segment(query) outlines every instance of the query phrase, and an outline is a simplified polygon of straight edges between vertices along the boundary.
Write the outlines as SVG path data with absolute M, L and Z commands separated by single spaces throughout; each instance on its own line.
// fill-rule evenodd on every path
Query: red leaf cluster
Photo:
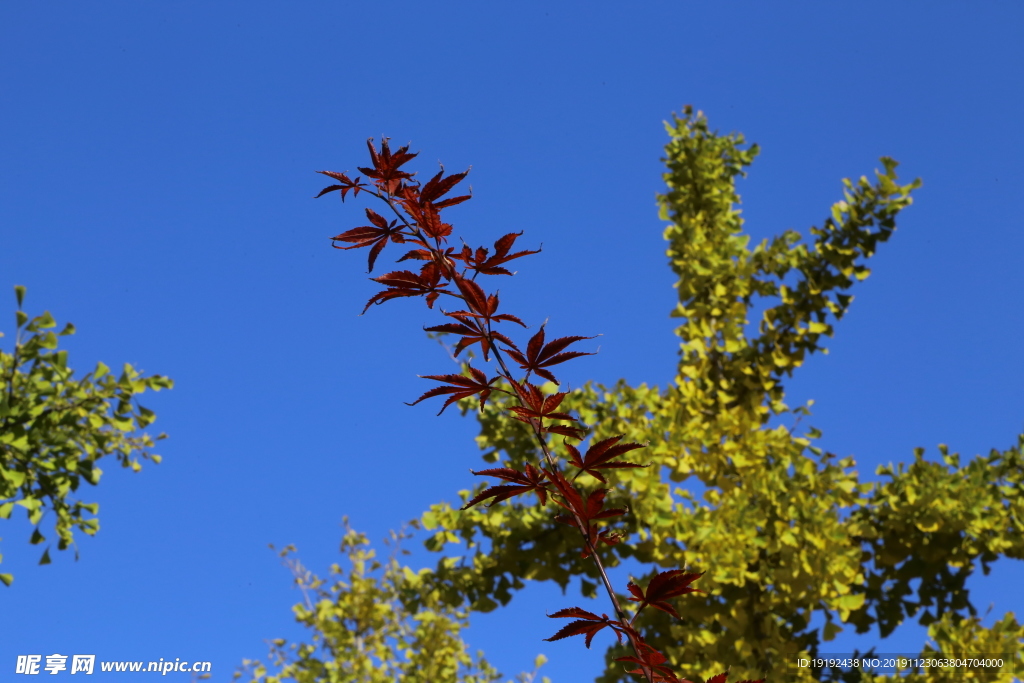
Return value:
M 640 468 L 649 466 L 634 463 L 622 462 L 612 462 L 612 460 L 632 450 L 645 447 L 638 443 L 618 444 L 622 436 L 608 438 L 592 445 L 582 458 L 578 450 L 573 446 L 567 443 L 565 444 L 570 454 L 570 463 L 579 469 L 574 478 L 585 472 L 596 478 L 602 483 L 606 483 L 606 478 L 597 470 L 606 469 Z
M 612 620 L 605 614 L 598 616 L 590 612 L 577 607 L 560 610 L 554 614 L 548 616 L 552 618 L 568 618 L 577 617 L 576 621 L 571 622 L 558 631 L 555 635 L 544 640 L 551 642 L 575 635 L 585 635 L 585 646 L 589 649 L 594 635 L 606 627 L 612 628 L 620 642 L 624 628 L 617 620 Z
M 578 336 L 559 338 L 545 345 L 545 339 L 544 324 L 539 330 L 529 341 L 525 355 L 515 348 L 505 350 L 528 374 L 532 372 L 558 385 L 557 380 L 553 374 L 544 368 L 558 364 L 577 357 L 595 354 L 579 352 L 561 352 L 569 345 L 581 340 L 595 338 Z
M 568 392 L 559 392 L 552 394 L 545 394 L 540 387 L 526 382 L 520 383 L 512 379 L 512 386 L 515 393 L 520 402 L 520 406 L 511 406 L 513 419 L 530 425 L 538 434 L 551 433 L 560 434 L 578 439 L 582 439 L 585 432 L 584 428 L 561 425 L 545 425 L 543 420 L 554 420 L 578 422 L 576 418 L 567 413 L 557 411 Z
M 500 377 L 497 376 L 488 380 L 485 373 L 477 368 L 468 367 L 470 377 L 454 374 L 421 376 L 428 379 L 450 383 L 446 386 L 437 387 L 426 392 L 415 401 L 406 405 L 412 406 L 427 398 L 448 394 L 451 394 L 437 415 L 441 415 L 447 407 L 456 401 L 479 394 L 480 405 L 483 406 L 492 391 L 505 391 L 489 386 Z
M 417 156 L 417 153 L 408 153 L 408 145 L 391 154 L 387 138 L 382 140 L 381 151 L 378 153 L 374 146 L 372 138 L 366 141 L 374 168 L 358 167 L 360 171 L 369 177 L 374 179 L 376 184 L 390 194 L 394 194 L 399 187 L 403 179 L 412 179 L 412 174 L 397 170 L 403 165 Z
M 540 253 L 540 250 L 531 251 L 525 250 L 512 254 L 508 253 L 516 239 L 524 233 L 520 232 L 506 234 L 494 243 L 495 253 L 492 257 L 488 255 L 488 249 L 480 247 L 473 251 L 468 245 L 464 245 L 462 253 L 452 257 L 463 261 L 467 267 L 481 274 L 496 275 L 500 274 L 509 275 L 513 274 L 501 265 L 507 262 L 526 255 Z
M 373 279 L 374 281 L 387 286 L 386 290 L 377 293 L 369 300 L 363 310 L 364 314 L 371 305 L 378 304 L 391 299 L 402 297 L 425 296 L 428 307 L 432 308 L 435 301 L 442 293 L 451 294 L 450 290 L 444 289 L 440 283 L 441 275 L 436 267 L 432 268 L 433 263 L 428 263 L 419 274 L 409 271 L 396 271 Z
M 657 682 L 684 683 L 690 682 L 679 679 L 669 667 L 664 664 L 668 659 L 660 652 L 641 640 L 636 656 L 617 657 L 616 661 L 630 662 L 640 665 L 640 668 L 628 670 L 627 673 L 644 674 L 646 668 L 653 674 L 650 680 Z
M 473 474 L 483 476 L 493 476 L 513 483 L 515 485 L 502 485 L 489 487 L 465 504 L 461 509 L 465 510 L 489 498 L 493 498 L 488 507 L 514 496 L 534 491 L 542 505 L 546 504 L 549 491 L 544 481 L 548 474 L 543 470 L 527 464 L 522 472 L 511 468 L 497 468 L 480 471 L 472 471 Z
M 666 600 L 693 592 L 706 592 L 699 589 L 688 587 L 692 582 L 701 577 L 704 573 L 687 573 L 682 570 L 672 570 L 660 573 L 650 580 L 646 593 L 638 586 L 631 582 L 626 586 L 631 594 L 630 601 L 639 602 L 638 613 L 648 605 L 668 613 L 675 617 L 680 618 L 677 612 Z
M 572 482 L 568 481 L 560 471 L 553 471 L 549 477 L 561 496 L 554 501 L 571 514 L 555 516 L 556 521 L 575 526 L 584 538 L 585 546 L 580 555 L 585 559 L 595 552 L 601 541 L 613 546 L 621 540 L 621 536 L 607 529 L 601 529 L 594 521 L 623 515 L 628 511 L 624 508 L 604 508 L 604 501 L 609 489 L 597 489 L 584 496 Z
M 351 180 L 345 173 L 340 173 L 328 171 L 319 171 L 317 172 L 328 176 L 340 181 L 341 184 L 331 185 L 321 191 L 316 197 L 317 198 L 331 192 L 340 190 L 340 194 L 343 202 L 349 190 L 353 192 L 353 196 L 357 196 L 360 190 L 364 190 L 367 186 L 361 182 L 358 176 L 355 181 Z
M 350 249 L 371 246 L 369 257 L 368 271 L 372 271 L 375 260 L 389 240 L 396 243 L 401 243 L 405 241 L 403 234 L 396 227 L 397 219 L 388 223 L 385 218 L 381 216 L 371 209 L 366 208 L 366 214 L 372 225 L 354 228 L 332 238 L 332 245 L 340 249 Z M 355 243 L 350 246 L 339 247 L 333 244 L 333 241 L 341 241 Z

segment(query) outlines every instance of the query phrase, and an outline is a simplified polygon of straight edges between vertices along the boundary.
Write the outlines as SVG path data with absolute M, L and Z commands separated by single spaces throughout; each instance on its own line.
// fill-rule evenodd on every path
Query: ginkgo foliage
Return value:
M 82 483 L 97 485 L 102 473 L 98 462 L 111 456 L 122 466 L 139 472 L 144 460 L 160 463 L 160 456 L 151 452 L 156 441 L 166 437 L 139 432 L 156 420 L 154 412 L 136 403 L 138 394 L 173 387 L 173 381 L 160 375 L 144 376 L 127 363 L 117 377 L 102 363 L 83 377 L 75 378 L 64 350 L 58 350 L 59 338 L 74 334 L 75 328 L 69 323 L 55 333 L 56 323 L 49 312 L 31 318 L 22 308 L 26 288 L 17 285 L 15 291 L 18 308 L 15 317 L 15 334 L 10 352 L 0 351 L 0 519 L 7 520 L 21 507 L 33 529 L 29 542 L 35 546 L 47 542 L 47 526 L 52 526 L 59 551 L 75 545 L 74 530 L 93 536 L 99 529 L 98 504 L 82 502 L 77 496 Z M 39 564 L 50 563 L 50 545 L 45 547 Z M 0 581 L 10 586 L 12 574 L 0 574 Z M 53 515 L 50 525 L 44 517 L 50 511 Z
M 403 619 L 448 610 L 489 611 L 509 601 L 528 579 L 579 587 L 584 598 L 593 598 L 607 581 L 602 569 L 633 559 L 653 568 L 611 597 L 617 611 L 609 617 L 598 606 L 563 608 L 550 616 L 571 619 L 550 640 L 582 635 L 585 645 L 607 644 L 605 682 L 676 677 L 728 670 L 728 680 L 763 678 L 782 681 L 859 680 L 860 672 L 796 665 L 799 658 L 815 658 L 844 627 L 866 632 L 876 626 L 884 639 L 904 620 L 915 618 L 930 629 L 922 656 L 968 652 L 998 658 L 998 664 L 877 672 L 871 681 L 1010 681 L 1021 666 L 1024 629 L 1009 612 L 991 627 L 983 627 L 964 584 L 968 576 L 1003 556 L 1024 560 L 1024 434 L 1012 447 L 967 461 L 940 446 L 940 460 L 927 460 L 919 450 L 909 464 L 879 469 L 880 482 L 862 481 L 853 458 L 840 459 L 813 445 L 820 432 L 785 426 L 785 416 L 809 416 L 808 406 L 791 409 L 785 402 L 785 383 L 832 333 L 854 299 L 848 291 L 871 273 L 865 263 L 890 236 L 919 181 L 899 185 L 894 161 L 885 157 L 874 179 L 844 180 L 843 197 L 806 238 L 793 230 L 751 247 L 743 226 L 735 184 L 759 151 L 740 136 L 715 133 L 702 114 L 687 108 L 667 126 L 665 190 L 659 197 L 670 265 L 678 277 L 680 356 L 677 375 L 664 387 L 588 384 L 574 391 L 560 391 L 551 370 L 563 352 L 537 333 L 524 349 L 487 333 L 498 303 L 444 275 L 445 263 L 488 265 L 488 252 L 427 249 L 435 266 L 374 278 L 386 288 L 368 306 L 401 296 L 424 296 L 429 306 L 449 294 L 471 302 L 464 318 L 435 331 L 459 335 L 459 351 L 477 343 L 484 354 L 498 352 L 548 384 L 521 382 L 504 372 L 493 378 L 467 363 L 460 374 L 429 376 L 444 383 L 419 399 L 441 396 L 478 416 L 485 474 L 504 483 L 460 492 L 462 505 L 437 504 L 421 517 L 429 549 L 443 553 L 449 543 L 460 542 L 460 559 L 442 558 L 434 569 L 403 573 Z M 352 246 L 369 246 L 371 263 L 388 242 L 403 243 L 399 225 L 370 218 L 373 224 L 338 237 Z M 419 190 L 436 193 L 428 202 L 413 202 L 427 233 L 444 237 L 452 232 L 431 203 L 452 188 L 440 174 Z M 375 157 L 374 169 L 359 169 L 387 192 L 398 192 L 410 178 Z M 556 443 L 568 472 L 550 470 L 549 446 Z M 301 671 L 313 661 L 300 647 L 286 665 Z M 360 191 L 360 183 L 338 173 L 341 193 Z M 597 522 L 606 513 L 618 520 L 614 529 Z M 306 622 L 316 634 L 330 623 Z M 762 311 L 753 331 L 749 323 L 755 308 Z M 631 617 L 617 605 L 634 603 Z M 413 249 L 405 258 L 427 260 Z

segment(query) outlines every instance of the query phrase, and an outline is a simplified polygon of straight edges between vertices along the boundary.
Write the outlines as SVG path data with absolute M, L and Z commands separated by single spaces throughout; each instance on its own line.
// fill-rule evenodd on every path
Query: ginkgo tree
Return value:
M 670 264 L 678 277 L 680 357 L 677 376 L 665 387 L 589 384 L 561 393 L 547 363 L 563 350 L 548 348 L 542 329 L 525 350 L 506 343 L 508 357 L 550 383 L 525 386 L 508 377 L 491 380 L 466 364 L 463 373 L 430 377 L 447 383 L 422 397 L 444 395 L 478 417 L 483 460 L 493 466 L 479 471 L 508 483 L 460 492 L 462 505 L 435 504 L 418 522 L 431 533 L 426 547 L 442 553 L 450 543 L 461 542 L 460 559 L 443 558 L 434 569 L 402 572 L 402 601 L 407 619 L 439 610 L 493 610 L 532 580 L 578 586 L 584 597 L 596 597 L 604 572 L 628 559 L 657 567 L 612 599 L 653 608 L 634 628 L 637 639 L 611 640 L 603 682 L 634 680 L 621 663 L 642 660 L 636 641 L 660 653 L 662 665 L 697 681 L 697 672 L 729 669 L 730 679 L 764 677 L 774 680 L 859 680 L 860 672 L 796 664 L 800 658 L 813 660 L 846 625 L 864 633 L 877 626 L 883 639 L 908 618 L 930 627 L 922 656 L 956 653 L 987 656 L 979 666 L 935 667 L 872 677 L 876 681 L 1009 681 L 1020 664 L 1023 629 L 1010 612 L 990 627 L 983 626 L 965 586 L 967 577 L 1001 557 L 1024 559 L 1024 435 L 1012 447 L 967 461 L 941 447 L 937 462 L 916 451 L 912 463 L 878 469 L 879 481 L 862 481 L 853 458 L 840 459 L 813 444 L 820 432 L 785 426 L 784 417 L 808 417 L 809 406 L 788 407 L 784 385 L 810 354 L 819 351 L 853 301 L 849 290 L 871 273 L 865 263 L 892 234 L 919 181 L 899 185 L 894 161 L 884 158 L 875 179 L 844 180 L 843 197 L 807 238 L 792 230 L 752 247 L 744 231 L 735 184 L 759 152 L 739 135 L 711 131 L 704 116 L 687 108 L 668 125 L 666 191 L 659 197 Z M 538 471 L 547 447 L 529 420 L 561 414 L 566 462 L 576 468 L 570 489 Z M 552 639 L 581 634 L 589 647 L 604 628 L 623 635 L 621 614 L 609 618 L 581 608 L 570 608 L 551 615 L 576 619 Z M 564 523 L 565 511 L 578 518 L 590 501 L 571 499 L 577 483 L 596 492 L 595 517 L 612 500 L 620 523 L 614 531 Z M 436 293 L 441 280 L 420 273 L 375 279 L 389 288 L 369 301 Z M 496 338 L 474 322 L 487 315 L 485 300 L 465 318 L 434 330 L 460 336 L 457 350 Z M 387 242 L 402 242 L 395 223 L 373 219 L 372 233 L 348 235 L 375 259 Z M 299 672 L 311 661 L 312 650 L 298 645 L 286 665 Z M 647 444 L 640 462 L 616 460 L 637 444 Z M 326 633 L 337 617 L 306 621 L 315 633 Z M 488 254 L 463 250 L 462 263 L 486 264 Z M 342 587 L 323 603 L 341 605 L 349 589 Z M 582 554 L 574 537 L 581 528 L 591 535 Z M 586 435 L 591 441 L 585 453 L 567 439 Z M 700 568 L 702 593 L 693 589 L 694 567 Z M 541 505 L 531 505 L 517 494 L 533 492 Z M 752 332 L 748 321 L 754 309 L 763 310 Z M 552 492 L 564 519 L 550 513 Z
M 75 530 L 92 536 L 99 530 L 98 504 L 84 502 L 76 496 L 83 482 L 95 486 L 101 478 L 100 460 L 112 457 L 123 467 L 139 472 L 145 459 L 159 464 L 160 456 L 152 452 L 155 442 L 166 437 L 163 433 L 155 437 L 141 431 L 156 419 L 154 412 L 138 404 L 137 397 L 148 390 L 171 388 L 174 381 L 159 375 L 144 376 L 127 363 L 116 377 L 104 363 L 78 379 L 68 364 L 67 351 L 58 349 L 59 339 L 75 333 L 75 327 L 69 323 L 56 333 L 57 324 L 49 311 L 31 318 L 22 308 L 26 287 L 16 286 L 15 334 L 10 352 L 0 351 L 0 519 L 9 520 L 17 508 L 22 508 L 33 528 L 29 542 L 35 546 L 47 541 L 47 528 L 52 528 L 60 551 L 75 545 Z M 50 544 L 41 555 L 40 564 L 50 563 Z M 11 574 L 3 573 L 0 580 L 9 586 L 14 579 Z

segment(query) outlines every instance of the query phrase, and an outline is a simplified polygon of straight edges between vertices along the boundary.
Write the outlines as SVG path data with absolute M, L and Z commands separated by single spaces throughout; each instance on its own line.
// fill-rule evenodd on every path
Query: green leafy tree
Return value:
M 667 655 L 673 668 L 684 673 L 730 669 L 730 679 L 767 677 L 781 681 L 1010 681 L 1021 666 L 1024 629 L 1009 612 L 991 628 L 983 627 L 964 584 L 979 564 L 984 573 L 999 556 L 1024 559 L 1024 435 L 1015 446 L 967 461 L 939 446 L 939 460 L 927 460 L 919 449 L 910 464 L 878 468 L 879 481 L 861 481 L 854 458 L 840 459 L 814 445 L 818 430 L 796 431 L 811 405 L 791 408 L 785 403 L 785 382 L 823 342 L 852 304 L 851 287 L 871 274 L 865 263 L 891 235 L 920 181 L 899 185 L 894 161 L 885 157 L 875 179 L 844 180 L 843 198 L 806 240 L 793 230 L 751 247 L 743 226 L 735 184 L 759 152 L 738 134 L 722 135 L 710 129 L 704 116 L 688 107 L 668 125 L 666 192 L 659 197 L 670 264 L 677 276 L 680 353 L 677 376 L 666 388 L 589 383 L 567 395 L 559 409 L 577 413 L 595 441 L 624 434 L 623 440 L 648 444 L 643 453 L 651 467 L 613 470 L 607 474 L 610 504 L 629 501 L 628 540 L 599 551 L 606 568 L 632 559 L 661 568 L 707 569 L 701 583 L 708 595 L 690 594 L 681 605 L 682 622 L 656 612 L 640 625 L 645 641 Z M 551 511 L 514 499 L 465 511 L 444 503 L 432 506 L 418 522 L 431 533 L 426 548 L 443 553 L 451 543 L 461 544 L 458 560 L 446 556 L 431 570 L 393 572 L 394 581 L 404 581 L 404 613 L 490 611 L 509 601 L 528 579 L 578 587 L 586 598 L 597 596 L 599 576 L 582 557 L 572 528 L 552 522 Z M 877 626 L 883 638 L 911 617 L 930 628 L 921 656 L 957 653 L 1001 657 L 1003 667 L 908 669 L 898 676 L 794 666 L 799 657 L 813 658 L 847 626 L 863 633 Z M 511 398 L 496 391 L 478 415 L 483 460 L 518 469 L 538 460 L 538 441 L 526 425 L 508 418 Z M 632 680 L 614 660 L 628 652 L 612 641 L 601 683 Z M 322 594 L 323 610 L 348 609 L 349 594 Z M 316 642 L 333 622 L 309 622 Z M 350 652 L 333 650 L 335 671 L 345 666 Z M 464 504 L 480 493 L 480 488 L 459 493 Z M 754 306 L 762 311 L 755 330 L 749 325 Z M 816 614 L 825 617 L 822 629 L 809 625 Z M 459 404 L 466 413 L 477 403 L 466 399 Z M 326 680 L 377 680 L 358 676 Z M 454 673 L 437 681 L 462 680 Z
M 633 541 L 603 550 L 611 567 L 629 557 L 663 567 L 707 568 L 702 585 L 710 594 L 687 596 L 680 623 L 657 613 L 644 624 L 644 637 L 683 672 L 731 669 L 730 676 L 784 680 L 837 680 L 839 671 L 795 667 L 796 658 L 814 656 L 848 624 L 862 634 L 877 624 L 883 639 L 908 617 L 928 626 L 931 641 L 921 652 L 996 654 L 1006 662 L 1001 670 L 931 670 L 908 680 L 1012 680 L 1012 666 L 1020 666 L 1022 629 L 1011 612 L 990 629 L 982 627 L 964 584 L 979 562 L 985 574 L 1000 555 L 1024 560 L 1024 436 L 1012 448 L 977 457 L 965 465 L 940 446 L 941 462 L 926 461 L 920 449 L 909 466 L 879 468 L 880 482 L 861 482 L 853 458 L 839 459 L 813 445 L 819 431 L 796 432 L 795 422 L 809 414 L 809 405 L 792 409 L 785 404 L 784 383 L 832 332 L 853 301 L 848 289 L 871 273 L 864 262 L 894 233 L 896 217 L 920 183 L 897 184 L 896 162 L 885 157 L 875 180 L 844 181 L 844 195 L 808 243 L 794 230 L 749 248 L 734 183 L 759 152 L 740 137 L 711 131 L 704 116 L 687 108 L 668 128 L 666 191 L 659 198 L 671 266 L 678 276 L 680 357 L 676 380 L 666 388 L 589 383 L 566 398 L 561 407 L 576 411 L 598 439 L 625 433 L 625 440 L 650 443 L 644 453 L 653 466 L 612 472 L 608 485 L 633 504 Z M 580 586 L 585 596 L 596 594 L 596 577 L 575 551 L 566 531 L 532 508 L 512 502 L 461 512 L 446 504 L 435 505 L 421 520 L 434 534 L 427 547 L 440 551 L 455 538 L 473 550 L 456 566 L 439 565 L 432 577 L 452 601 L 486 611 L 506 602 L 525 580 L 551 580 L 567 588 L 573 575 L 586 575 Z M 505 395 L 497 395 L 479 415 L 484 460 L 519 467 L 535 458 L 536 443 L 519 424 L 505 418 Z M 626 649 L 612 645 L 603 682 L 630 680 L 612 660 Z M 749 316 L 756 303 L 764 307 L 757 329 L 749 332 Z M 815 613 L 827 620 L 821 630 L 809 627 Z
M 171 379 L 157 375 L 143 376 L 127 363 L 117 378 L 100 362 L 94 371 L 77 380 L 67 362 L 67 351 L 58 350 L 59 338 L 76 332 L 70 322 L 59 332 L 53 331 L 57 326 L 49 311 L 31 319 L 22 309 L 25 288 L 18 285 L 15 289 L 17 302 L 15 343 L 10 353 L 0 350 L 0 376 L 3 382 L 0 398 L 0 519 L 9 519 L 17 506 L 23 508 L 33 528 L 30 544 L 44 544 L 51 529 L 57 535 L 57 549 L 64 550 L 75 544 L 74 530 L 93 536 L 99 529 L 98 504 L 82 502 L 75 495 L 83 481 L 96 486 L 103 472 L 96 464 L 104 457 L 113 456 L 122 466 L 139 472 L 142 459 L 159 463 L 161 456 L 151 453 L 155 441 L 165 438 L 164 433 L 154 438 L 140 431 L 156 419 L 154 412 L 137 404 L 136 396 L 147 391 L 173 387 Z M 41 555 L 40 564 L 50 563 L 49 544 Z M 0 581 L 9 586 L 14 579 L 11 574 L 0 574 Z
M 438 591 L 422 584 L 420 578 L 429 571 L 414 572 L 399 562 L 398 555 L 407 553 L 398 544 L 410 534 L 391 532 L 392 555 L 385 561 L 378 559 L 365 536 L 351 529 L 346 518 L 341 550 L 348 566 L 332 565 L 329 579 L 321 579 L 292 556 L 296 550 L 291 545 L 279 553 L 293 573 L 296 587 L 302 591 L 303 601 L 293 608 L 296 621 L 311 630 L 311 643 L 289 644 L 283 639 L 270 640 L 270 663 L 276 674 L 260 661 L 245 661 L 237 675 L 259 683 L 299 683 L 441 683 L 459 681 L 466 683 L 491 683 L 501 676 L 479 653 L 473 656 L 459 634 L 467 625 L 468 610 L 445 604 Z M 538 681 L 536 672 L 518 676 L 521 683 Z M 542 656 L 535 661 L 537 669 L 545 662 Z

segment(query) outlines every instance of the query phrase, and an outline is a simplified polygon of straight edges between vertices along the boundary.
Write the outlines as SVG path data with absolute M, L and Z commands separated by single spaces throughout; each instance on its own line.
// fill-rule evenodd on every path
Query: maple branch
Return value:
M 557 516 L 556 521 L 569 523 L 580 532 L 585 548 L 583 557 L 592 557 L 618 621 L 573 607 L 549 616 L 582 618 L 561 629 L 551 640 L 585 634 L 588 648 L 594 634 L 609 625 L 618 637 L 625 634 L 635 655 L 618 659 L 640 665 L 628 673 L 642 674 L 649 683 L 679 680 L 665 664 L 666 657 L 646 643 L 632 624 L 647 604 L 678 616 L 666 600 L 696 590 L 687 586 L 701 575 L 677 570 L 660 573 L 649 582 L 646 592 L 631 582 L 628 587 L 639 607 L 631 619 L 621 605 L 597 550 L 601 542 L 617 543 L 617 535 L 597 526 L 594 521 L 626 513 L 624 508 L 604 509 L 605 489 L 597 489 L 586 495 L 573 483 L 584 471 L 606 481 L 597 470 L 645 466 L 633 463 L 611 463 L 612 459 L 641 444 L 617 444 L 621 436 L 591 444 L 584 458 L 570 445 L 570 462 L 580 470 L 568 481 L 544 434 L 559 433 L 583 440 L 585 429 L 560 425 L 544 426 L 544 419 L 580 421 L 557 409 L 567 392 L 546 395 L 530 381 L 532 374 L 559 385 L 549 367 L 589 353 L 565 351 L 566 346 L 589 337 L 562 337 L 546 344 L 543 324 L 523 352 L 509 338 L 493 329 L 493 322 L 510 321 L 525 326 L 516 316 L 498 312 L 498 294 L 487 294 L 475 281 L 480 273 L 513 275 L 502 264 L 537 251 L 510 252 L 518 233 L 509 233 L 495 242 L 493 257 L 482 246 L 473 253 L 465 242 L 461 254 L 446 246 L 453 227 L 440 219 L 440 210 L 469 199 L 469 195 L 439 200 L 466 176 L 465 172 L 444 177 L 444 169 L 423 186 L 398 168 L 414 157 L 405 146 L 392 154 L 385 138 L 379 153 L 368 140 L 373 167 L 358 169 L 373 179 L 374 190 L 342 173 L 320 172 L 342 181 L 317 195 L 339 190 L 343 201 L 348 191 L 364 191 L 386 203 L 398 220 L 391 222 L 367 208 L 372 225 L 350 230 L 334 239 L 355 244 L 341 248 L 370 247 L 369 267 L 389 241 L 399 243 L 408 240 L 424 248 L 409 251 L 399 262 L 410 258 L 427 261 L 418 274 L 400 270 L 374 279 L 388 288 L 372 297 L 366 306 L 399 297 L 424 296 L 429 308 L 442 293 L 463 300 L 468 310 L 442 313 L 459 322 L 429 329 L 463 334 L 454 352 L 480 342 L 486 362 L 491 351 L 501 372 L 490 380 L 481 370 L 469 367 L 471 377 L 452 375 L 425 377 L 450 384 L 427 391 L 416 403 L 429 397 L 450 394 L 444 408 L 463 397 L 479 394 L 481 409 L 492 390 L 490 385 L 501 377 L 513 385 L 515 419 L 528 424 L 539 446 L 546 469 L 527 464 L 525 473 L 508 467 L 480 472 L 514 483 L 489 488 L 466 504 L 465 508 L 492 497 L 492 504 L 532 490 L 544 506 L 548 492 L 571 516 Z M 509 358 L 526 371 L 522 382 L 516 380 L 508 366 Z M 460 274 L 454 260 L 461 260 L 464 266 Z M 443 288 L 455 284 L 456 292 Z

